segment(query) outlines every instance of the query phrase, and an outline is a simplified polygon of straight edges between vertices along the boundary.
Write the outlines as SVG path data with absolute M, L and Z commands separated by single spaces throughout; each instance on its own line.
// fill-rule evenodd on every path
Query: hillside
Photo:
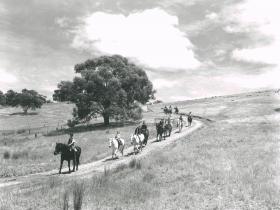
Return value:
M 172 106 L 176 104 L 181 112 L 187 112 L 192 111 L 196 119 L 204 123 L 203 127 L 169 145 L 162 150 L 154 151 L 142 158 L 114 170 L 106 169 L 102 175 L 93 175 L 93 178 L 80 180 L 77 176 L 75 184 L 63 181 L 65 175 L 50 177 L 49 182 L 44 184 L 36 183 L 35 188 L 30 192 L 18 197 L 18 192 L 12 191 L 1 195 L 3 199 L 1 201 L 2 205 L 9 209 L 62 209 L 65 198 L 69 195 L 69 204 L 72 208 L 73 195 L 72 191 L 79 191 L 78 195 L 83 195 L 82 209 L 276 209 L 280 208 L 279 173 L 279 146 L 280 96 L 273 91 L 265 91 L 238 95 L 218 97 L 184 102 L 172 103 Z M 151 123 L 162 115 L 162 103 L 150 107 L 152 111 L 145 114 L 145 119 Z M 94 135 L 94 133 L 87 132 L 78 135 Z M 92 153 L 95 147 L 91 147 Z M 28 190 L 31 186 L 25 186 Z M 132 127 L 126 130 L 131 131 Z

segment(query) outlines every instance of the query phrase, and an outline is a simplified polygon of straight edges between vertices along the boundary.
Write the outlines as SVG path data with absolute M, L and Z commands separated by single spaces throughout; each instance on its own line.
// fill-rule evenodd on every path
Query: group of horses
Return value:
M 168 109 L 166 106 L 163 108 L 162 107 L 164 114 L 169 115 L 173 114 L 172 113 L 172 109 L 171 104 Z M 177 106 L 174 107 L 174 112 L 175 114 L 179 114 L 179 110 Z
M 71 150 L 67 144 L 60 143 L 56 143 L 54 155 L 61 154 L 61 158 L 59 172 L 60 174 L 64 160 L 68 161 L 69 174 L 71 172 L 70 165 L 70 161 L 73 160 L 73 167 L 72 171 L 78 170 L 78 166 L 80 162 L 81 148 L 78 146 L 75 147 L 77 151 Z M 136 132 L 132 134 L 130 139 L 133 146 L 133 150 L 134 154 L 141 152 L 145 145 L 146 147 L 149 136 L 149 129 L 141 130 L 140 132 Z M 156 125 L 156 133 L 157 133 L 156 137 L 157 141 L 161 141 L 161 140 L 171 136 L 172 130 L 172 124 L 170 118 L 166 119 L 167 120 L 161 119 Z M 119 151 L 123 157 L 125 145 L 125 140 L 121 138 L 121 139 L 117 140 L 117 139 L 113 137 L 109 139 L 109 146 L 112 150 L 112 159 L 117 158 L 117 151 Z M 177 124 L 178 129 L 179 127 L 179 133 L 183 129 L 183 120 L 178 119 Z M 190 115 L 188 118 L 188 126 L 190 126 L 192 122 L 192 118 Z M 136 128 L 137 130 L 140 126 Z

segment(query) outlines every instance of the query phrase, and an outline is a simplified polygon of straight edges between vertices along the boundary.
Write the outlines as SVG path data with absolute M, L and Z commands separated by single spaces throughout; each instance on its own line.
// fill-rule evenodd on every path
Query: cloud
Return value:
M 231 86 L 246 90 L 262 89 L 269 88 L 279 88 L 279 83 L 280 73 L 279 71 L 275 69 L 276 70 L 270 70 L 258 75 L 243 75 L 239 74 L 231 75 L 224 77 L 224 82 L 229 84 Z
M 7 91 L 11 85 L 16 83 L 18 81 L 17 77 L 10 73 L 5 70 L 4 70 L 0 68 L 0 90 L 3 91 Z
M 152 81 L 153 83 L 154 88 L 157 89 L 167 88 L 171 88 L 177 85 L 178 85 L 179 81 L 177 80 L 173 81 L 166 79 L 156 79 Z
M 228 17 L 229 22 L 233 22 L 235 25 L 225 27 L 225 30 L 231 33 L 237 33 L 244 32 L 246 33 L 251 32 L 253 36 L 257 36 L 254 46 L 249 46 L 246 48 L 237 49 L 233 51 L 233 58 L 237 60 L 243 60 L 251 62 L 258 62 L 270 64 L 274 64 L 279 65 L 280 63 L 279 55 L 280 47 L 280 29 L 279 25 L 280 13 L 280 4 L 275 2 L 274 0 L 260 1 L 251 0 L 247 0 L 233 8 L 228 11 Z
M 120 54 L 124 56 L 136 59 L 139 63 L 151 68 L 182 69 L 187 69 L 199 67 L 200 63 L 195 57 L 193 50 L 194 47 L 190 41 L 184 33 L 178 29 L 178 17 L 170 15 L 163 10 L 155 8 L 136 13 L 132 13 L 127 16 L 120 14 L 112 14 L 101 12 L 96 12 L 83 19 L 83 24 L 80 25 L 75 32 L 75 36 L 72 43 L 72 47 L 90 51 L 93 53 L 99 52 L 103 54 Z

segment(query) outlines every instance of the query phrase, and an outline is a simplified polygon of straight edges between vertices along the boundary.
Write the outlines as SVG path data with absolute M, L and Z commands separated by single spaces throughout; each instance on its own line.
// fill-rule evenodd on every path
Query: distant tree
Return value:
M 6 101 L 6 105 L 11 106 L 16 106 L 16 97 L 18 93 L 12 90 L 8 90 L 5 95 Z
M 2 106 L 6 104 L 6 98 L 3 92 L 1 90 L 0 92 L 0 105 L 2 105 Z
M 41 107 L 46 101 L 46 97 L 42 95 L 41 95 L 34 90 L 23 89 L 21 93 L 18 93 L 12 90 L 10 90 L 5 94 L 6 96 L 6 105 L 14 107 L 18 107 L 19 106 L 23 109 L 24 113 L 27 113 L 29 109 L 35 110 L 37 108 L 41 108 Z
M 151 98 L 153 98 L 154 92 L 152 84 L 149 80 L 144 70 L 132 63 L 122 56 L 116 55 L 112 56 L 102 56 L 98 58 L 88 60 L 75 66 L 75 72 L 81 76 L 79 77 L 74 77 L 73 82 L 67 81 L 63 81 L 58 84 L 58 89 L 54 91 L 53 99 L 57 101 L 72 101 L 76 106 L 73 111 L 73 119 L 85 122 L 99 115 L 102 115 L 104 120 L 104 124 L 108 126 L 110 117 L 113 117 L 117 119 L 123 119 L 134 118 L 135 116 L 139 116 L 139 107 L 133 102 L 137 101 L 144 104 Z

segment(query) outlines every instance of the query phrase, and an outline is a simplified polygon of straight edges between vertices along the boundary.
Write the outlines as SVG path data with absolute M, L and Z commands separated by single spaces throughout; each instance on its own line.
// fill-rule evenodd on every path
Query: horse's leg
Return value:
M 79 159 L 79 155 L 77 155 L 76 168 L 77 172 L 78 171 Z
M 115 158 L 117 158 L 117 149 L 118 151 L 117 147 L 114 152 Z
M 61 171 L 63 163 L 63 159 L 61 157 L 60 165 L 59 174 L 61 174 Z
M 70 164 L 70 160 L 68 160 L 68 163 L 69 173 L 71 173 Z
M 73 155 L 74 153 L 73 162 L 73 170 L 72 170 L 74 173 L 76 166 L 76 159 L 77 155 L 75 150 L 74 152 Z
M 123 144 L 121 151 L 122 157 L 123 155 L 123 153 L 125 145 Z

